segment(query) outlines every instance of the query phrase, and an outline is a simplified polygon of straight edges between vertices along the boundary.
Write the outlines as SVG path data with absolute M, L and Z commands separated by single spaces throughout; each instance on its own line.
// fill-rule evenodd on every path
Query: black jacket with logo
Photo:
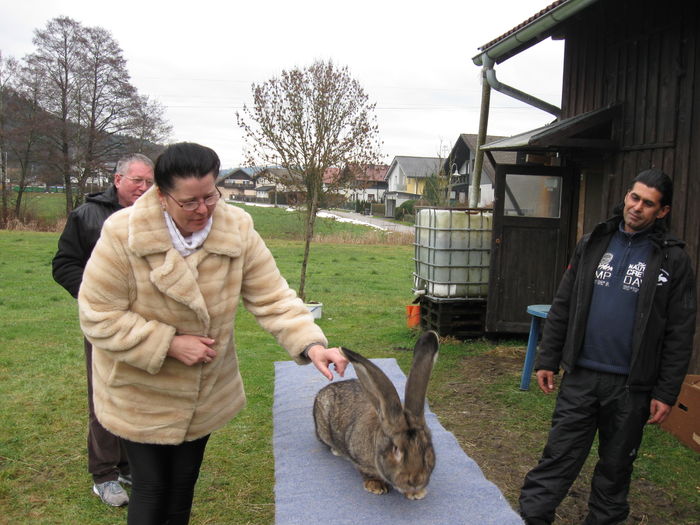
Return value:
M 652 248 L 638 300 L 633 337 L 631 366 L 627 384 L 631 390 L 650 390 L 653 398 L 670 405 L 675 403 L 691 357 L 695 327 L 696 305 L 694 274 L 683 242 L 672 237 L 657 225 L 650 235 Z M 563 277 L 549 311 L 535 365 L 536 369 L 572 371 L 579 357 L 584 339 L 596 268 L 622 218 L 617 216 L 596 226 L 592 232 L 582 238 Z
M 73 297 L 77 297 L 85 266 L 100 236 L 103 223 L 113 213 L 122 208 L 119 202 L 116 187 L 112 186 L 103 192 L 94 193 L 86 196 L 86 202 L 75 209 L 69 214 L 65 227 L 58 241 L 58 250 L 52 261 L 52 271 L 54 280 L 68 291 Z

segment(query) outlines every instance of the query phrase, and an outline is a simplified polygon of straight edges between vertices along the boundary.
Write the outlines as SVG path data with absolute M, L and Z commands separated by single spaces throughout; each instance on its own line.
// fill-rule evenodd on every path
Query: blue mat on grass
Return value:
M 394 490 L 384 495 L 375 495 L 364 491 L 361 476 L 347 460 L 334 456 L 315 436 L 312 409 L 315 393 L 329 382 L 311 365 L 300 366 L 290 361 L 275 362 L 275 386 L 273 411 L 274 437 L 276 525 L 348 525 L 380 523 L 386 525 L 522 525 L 522 521 L 511 508 L 498 488 L 484 477 L 478 465 L 463 452 L 453 435 L 445 430 L 431 411 L 426 408 L 426 420 L 432 432 L 437 462 L 424 500 L 410 501 Z M 406 378 L 394 359 L 372 359 L 392 381 L 402 397 Z M 356 377 L 353 368 L 349 365 L 345 378 Z

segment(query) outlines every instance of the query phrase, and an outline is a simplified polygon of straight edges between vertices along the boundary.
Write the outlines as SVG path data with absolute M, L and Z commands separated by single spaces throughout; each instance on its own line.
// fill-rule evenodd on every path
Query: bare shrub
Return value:
M 62 232 L 67 219 L 64 217 L 57 219 L 50 219 L 33 216 L 29 216 L 24 218 L 10 217 L 5 225 L 4 229 L 14 231 L 54 232 Z

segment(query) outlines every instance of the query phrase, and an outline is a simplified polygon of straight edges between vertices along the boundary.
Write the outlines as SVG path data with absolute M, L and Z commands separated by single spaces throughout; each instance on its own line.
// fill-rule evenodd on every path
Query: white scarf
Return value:
M 203 244 L 208 236 L 212 226 L 212 217 L 209 218 L 205 227 L 201 230 L 194 232 L 186 238 L 181 234 L 174 221 L 168 212 L 164 210 L 164 215 L 166 222 L 174 248 L 184 257 L 186 257 L 197 251 Z

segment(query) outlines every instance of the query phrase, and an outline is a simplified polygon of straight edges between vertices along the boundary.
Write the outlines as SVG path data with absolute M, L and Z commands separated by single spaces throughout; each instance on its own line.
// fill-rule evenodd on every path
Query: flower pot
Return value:
M 420 305 L 406 305 L 406 320 L 408 328 L 414 328 L 420 326 Z
M 317 302 L 309 302 L 304 305 L 308 308 L 314 319 L 321 319 L 322 317 L 323 303 Z

